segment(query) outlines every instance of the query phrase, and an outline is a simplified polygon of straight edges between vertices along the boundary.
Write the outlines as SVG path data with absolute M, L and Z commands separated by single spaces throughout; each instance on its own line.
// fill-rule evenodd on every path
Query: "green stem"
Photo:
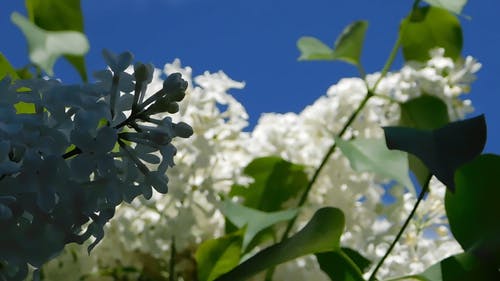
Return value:
M 298 205 L 299 208 L 304 205 L 308 197 L 310 191 L 317 180 L 321 172 L 328 161 L 331 155 L 335 150 L 337 144 L 335 141 L 324 156 L 320 164 L 314 173 L 311 179 L 308 183 L 305 190 L 300 199 Z M 337 135 L 338 137 L 342 137 L 364 107 L 368 101 L 373 95 L 373 92 L 369 91 L 368 90 L 367 94 L 361 102 L 357 109 L 353 112 L 341 130 Z M 288 223 L 286 229 L 281 238 L 280 242 L 286 239 L 288 235 L 295 223 L 297 219 L 297 214 Z M 268 270 L 266 274 L 265 280 L 268 281 L 272 280 L 272 277 L 274 273 L 274 267 L 273 269 Z
M 380 76 L 375 83 L 372 89 L 371 90 L 372 92 L 376 92 L 377 86 L 386 75 L 394 62 L 395 59 L 398 51 L 401 46 L 402 34 L 399 30 L 397 39 L 393 46 L 393 47 L 387 60 L 381 72 Z M 421 0 L 414 0 L 413 4 L 412 5 L 412 12 L 418 9 L 419 4 Z
M 328 161 L 331 155 L 335 150 L 336 146 L 335 142 L 329 149 L 323 158 L 320 164 L 314 173 L 299 201 L 298 207 L 302 207 L 305 203 L 308 197 L 309 193 L 324 167 Z M 338 134 L 338 137 L 342 137 L 364 107 L 369 99 L 373 96 L 373 93 L 369 91 L 365 97 L 361 102 L 359 106 L 351 115 L 348 120 L 345 124 L 342 129 Z M 297 215 L 291 220 L 289 221 L 286 229 L 280 241 L 282 241 L 287 237 L 297 218 Z
M 169 281 L 173 281 L 177 280 L 175 274 L 175 261 L 176 251 L 175 240 L 175 236 L 172 236 L 171 249 L 170 261 L 169 268 Z
M 396 41 L 393 46 L 388 58 L 381 72 L 380 76 L 376 81 L 374 85 L 371 90 L 376 93 L 376 90 L 379 84 L 384 77 L 385 77 L 393 63 L 395 59 L 401 44 L 401 32 L 398 32 L 398 36 Z
M 383 264 L 386 259 L 389 255 L 396 244 L 398 240 L 399 240 L 406 228 L 413 217 L 421 201 L 423 200 L 424 196 L 428 190 L 430 181 L 432 175 L 429 175 L 424 186 L 423 187 L 413 208 L 403 225 L 397 234 L 395 238 L 386 252 L 382 258 L 377 264 L 374 270 L 370 276 L 368 280 L 371 281 L 375 280 L 375 276 L 378 271 Z

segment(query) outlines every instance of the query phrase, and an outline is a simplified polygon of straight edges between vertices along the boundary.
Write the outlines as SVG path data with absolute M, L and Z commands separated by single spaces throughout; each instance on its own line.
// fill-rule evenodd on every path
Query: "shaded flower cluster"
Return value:
M 145 100 L 145 93 L 153 76 L 153 66 L 135 62 L 133 74 L 124 72 L 134 60 L 131 53 L 116 55 L 104 50 L 104 59 L 110 68 L 94 74 L 98 82 L 81 85 L 64 85 L 57 80 L 33 79 L 12 81 L 7 77 L 0 82 L 0 230 L 0 280 L 23 280 L 28 271 L 28 265 L 38 268 L 61 252 L 66 244 L 74 242 L 80 244 L 94 238 L 87 251 L 91 251 L 104 236 L 103 226 L 114 216 L 116 206 L 123 202 L 130 202 L 140 195 L 150 199 L 153 189 L 166 194 L 168 179 L 165 172 L 172 166 L 176 149 L 171 142 L 176 137 L 186 138 L 193 134 L 192 128 L 184 122 L 174 122 L 166 115 L 159 119 L 151 116 L 158 113 L 174 113 L 178 111 L 178 103 L 184 98 L 187 83 L 178 72 L 168 76 L 158 91 Z

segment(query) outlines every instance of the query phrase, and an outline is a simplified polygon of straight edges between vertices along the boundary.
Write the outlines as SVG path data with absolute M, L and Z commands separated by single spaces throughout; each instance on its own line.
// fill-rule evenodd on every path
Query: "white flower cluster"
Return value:
M 57 280 L 61 276 L 78 278 L 85 275 L 91 280 L 107 280 L 101 272 L 118 267 L 136 268 L 135 276 L 150 269 L 152 261 L 167 263 L 174 256 L 176 274 L 184 280 L 195 280 L 196 268 L 193 254 L 201 241 L 222 235 L 224 231 L 224 219 L 218 208 L 221 194 L 227 194 L 232 184 L 246 180 L 241 174 L 241 169 L 255 157 L 277 155 L 292 162 L 302 164 L 312 173 L 334 141 L 333 136 L 338 133 L 366 94 L 366 82 L 357 78 L 343 79 L 329 89 L 327 93 L 300 113 L 263 114 L 252 133 L 241 131 L 247 124 L 247 115 L 243 106 L 227 92 L 232 88 L 242 88 L 245 84 L 231 80 L 221 72 L 196 76 L 192 85 L 191 68 L 181 68 L 178 60 L 165 66 L 164 73 L 180 72 L 192 87 L 187 90 L 186 102 L 174 118 L 193 125 L 194 134 L 191 138 L 174 141 L 177 148 L 176 167 L 168 170 L 170 192 L 169 196 L 156 196 L 150 201 L 137 200 L 118 209 L 115 218 L 107 229 L 106 237 L 90 257 L 80 254 L 71 254 L 72 249 L 45 268 L 46 280 Z M 311 192 L 307 203 L 301 210 L 296 229 L 302 227 L 317 209 L 323 206 L 334 206 L 342 209 L 346 216 L 346 228 L 342 238 L 342 246 L 354 249 L 375 263 L 380 259 L 408 214 L 416 199 L 413 195 L 397 185 L 390 188 L 383 185 L 387 182 L 373 174 L 354 172 L 346 159 L 338 149 L 331 157 Z M 448 105 L 449 114 L 454 121 L 472 110 L 470 101 L 462 99 L 480 66 L 475 60 L 469 57 L 458 63 L 444 57 L 442 50 L 436 50 L 428 63 L 406 65 L 399 72 L 390 73 L 382 79 L 376 90 L 377 95 L 371 98 L 356 120 L 348 130 L 344 138 L 383 138 L 381 126 L 396 125 L 399 119 L 399 102 L 403 102 L 423 94 L 438 96 Z M 379 278 L 419 272 L 437 261 L 460 250 L 448 231 L 443 202 L 444 185 L 433 179 L 430 186 L 430 191 L 404 235 L 378 274 Z M 329 280 L 318 266 L 313 256 L 280 265 L 274 275 L 274 280 Z M 368 85 L 373 85 L 380 75 L 376 73 L 367 77 Z M 393 197 L 393 203 L 384 202 L 384 196 Z M 157 69 L 155 76 L 162 74 Z
M 0 230 L 0 280 L 22 280 L 27 275 L 28 265 L 39 267 L 58 254 L 66 244 L 73 242 L 81 244 L 94 237 L 94 241 L 88 247 L 89 252 L 102 238 L 104 225 L 115 214 L 115 207 L 123 201 L 130 202 L 140 194 L 147 198 L 151 197 L 152 188 L 163 193 L 167 192 L 167 168 L 172 165 L 176 149 L 170 142 L 176 137 L 189 137 L 192 133 L 191 127 L 183 122 L 173 123 L 171 118 L 155 119 L 150 115 L 159 112 L 178 112 L 178 102 L 183 99 L 187 85 L 178 73 L 170 75 L 165 81 L 160 91 L 145 100 L 143 96 L 152 75 L 153 66 L 136 63 L 133 75 L 122 72 L 132 63 L 132 55 L 128 53 L 117 55 L 104 51 L 104 57 L 110 69 L 96 73 L 99 82 L 82 85 L 64 85 L 56 80 L 37 79 L 19 80 L 12 83 L 8 77 L 0 82 Z M 145 163 L 151 163 L 153 169 L 149 169 Z

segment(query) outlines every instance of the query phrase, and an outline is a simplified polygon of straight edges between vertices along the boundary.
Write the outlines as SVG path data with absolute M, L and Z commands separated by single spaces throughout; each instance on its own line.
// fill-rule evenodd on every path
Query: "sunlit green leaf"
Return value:
M 467 0 L 424 0 L 428 3 L 433 6 L 434 6 L 446 9 L 457 14 L 460 14 L 463 8 L 467 2 Z
M 224 215 L 236 226 L 239 228 L 245 228 L 245 233 L 244 231 L 242 248 L 244 251 L 256 235 L 263 230 L 279 222 L 289 220 L 293 218 L 297 214 L 297 210 L 293 209 L 285 210 L 283 211 L 266 213 L 258 210 L 246 207 L 227 200 L 222 205 L 221 210 Z
M 337 145 L 341 149 L 343 153 L 349 160 L 352 168 L 359 172 L 373 172 L 380 176 L 398 181 L 401 184 L 406 187 L 415 194 L 415 189 L 409 177 L 409 171 L 407 154 L 400 151 L 389 150 L 387 147 L 384 139 L 356 139 L 349 141 L 345 141 L 339 138 L 336 138 Z
M 447 106 L 440 98 L 428 95 L 423 95 L 401 104 L 401 112 L 399 124 L 400 126 L 428 130 L 436 129 L 449 123 L 448 111 Z M 408 154 L 409 166 L 422 187 L 429 176 L 429 171 L 425 165 L 415 156 L 411 154 Z
M 360 59 L 364 41 L 366 30 L 368 26 L 368 21 L 356 21 L 345 28 L 342 33 L 337 39 L 335 43 L 334 58 L 340 60 L 356 65 L 360 65 Z
M 7 75 L 9 75 L 12 80 L 14 80 L 18 78 L 17 72 L 16 71 L 12 66 L 5 56 L 0 52 L 0 80 L 4 78 Z
M 217 279 L 220 281 L 231 281 L 246 280 L 250 277 L 264 270 L 305 255 L 331 251 L 339 249 L 340 237 L 344 229 L 345 219 L 341 210 L 336 208 L 326 207 L 318 210 L 304 228 L 292 236 L 277 244 L 271 246 L 261 251 L 252 257 L 245 261 L 229 272 Z
M 456 171 L 455 176 L 456 187 L 455 192 L 447 192 L 445 198 L 445 206 L 451 230 L 454 236 L 464 249 L 469 250 L 479 251 L 481 256 L 489 256 L 497 258 L 500 266 L 500 230 L 500 156 L 489 154 L 479 156 L 473 161 L 463 166 Z
M 299 60 L 341 60 L 355 65 L 359 65 L 365 35 L 368 24 L 366 21 L 356 21 L 345 28 L 342 33 L 337 39 L 334 45 L 334 49 L 332 49 L 316 38 L 312 37 L 303 37 L 298 40 L 297 45 L 301 53 Z
M 238 185 L 233 186 L 229 195 L 232 196 L 241 196 L 244 200 L 244 205 L 255 209 L 267 212 L 282 210 L 282 204 L 291 199 L 296 197 L 298 193 L 306 187 L 308 180 L 307 175 L 304 171 L 304 167 L 284 160 L 278 157 L 264 157 L 255 159 L 244 169 L 244 173 L 254 179 L 254 182 L 247 187 Z
M 462 49 L 463 41 L 462 30 L 459 21 L 455 15 L 444 9 L 430 6 L 416 9 L 406 18 L 402 21 L 400 29 L 401 35 L 401 42 L 404 58 L 408 61 L 412 60 L 425 61 L 430 58 L 429 51 L 437 47 L 441 47 L 445 49 L 445 56 L 455 59 L 459 57 Z
M 334 58 L 332 49 L 315 37 L 305 36 L 298 39 L 297 46 L 301 52 L 299 60 L 333 60 Z
M 27 0 L 25 1 L 29 19 L 36 25 L 41 28 L 50 31 L 76 31 L 84 33 L 84 24 L 80 0 L 66 0 L 62 1 L 58 0 Z M 88 80 L 85 65 L 84 57 L 79 55 L 77 56 L 65 55 L 65 59 L 74 66 L 84 81 Z
M 233 234 L 230 234 L 217 239 L 206 240 L 200 245 L 196 252 L 195 257 L 197 266 L 198 280 L 203 281 L 211 281 L 235 267 L 239 262 L 240 258 L 242 238 L 238 232 Z
M 12 21 L 22 30 L 28 42 L 30 60 L 44 70 L 49 75 L 53 75 L 53 66 L 58 58 L 63 55 L 69 55 L 82 56 L 89 50 L 89 45 L 85 35 L 80 32 L 72 31 L 47 31 L 40 28 L 30 22 L 21 15 L 17 13 L 13 13 L 11 17 Z
M 484 147 L 486 140 L 486 126 L 483 115 L 462 121 L 454 122 L 435 130 L 422 130 L 404 127 L 384 127 L 386 141 L 388 148 L 402 150 L 413 154 L 420 158 L 433 174 L 452 191 L 455 189 L 454 174 L 457 168 L 472 160 L 479 155 Z

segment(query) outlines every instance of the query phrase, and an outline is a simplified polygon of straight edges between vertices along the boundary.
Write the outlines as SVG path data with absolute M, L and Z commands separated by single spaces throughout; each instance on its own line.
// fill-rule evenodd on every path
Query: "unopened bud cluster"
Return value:
M 0 84 L 0 280 L 23 280 L 27 273 L 29 264 L 37 268 L 58 254 L 66 244 L 73 242 L 81 244 L 91 237 L 95 237 L 89 252 L 104 236 L 103 227 L 114 215 L 115 207 L 123 201 L 129 202 L 141 194 L 146 198 L 152 197 L 152 188 L 161 193 L 167 193 L 166 169 L 174 164 L 173 159 L 177 149 L 170 143 L 174 137 L 188 138 L 193 132 L 192 128 L 184 122 L 174 123 L 167 113 L 176 113 L 179 108 L 178 103 L 184 98 L 187 84 L 178 73 L 168 76 L 163 84 L 163 88 L 152 96 L 146 97 L 146 90 L 152 79 L 154 69 L 152 65 L 135 63 L 133 75 L 124 71 L 132 64 L 133 56 L 129 53 L 116 55 L 104 50 L 104 58 L 110 68 L 94 74 L 98 82 L 81 85 L 64 85 L 56 80 L 34 79 L 12 81 L 5 77 Z

